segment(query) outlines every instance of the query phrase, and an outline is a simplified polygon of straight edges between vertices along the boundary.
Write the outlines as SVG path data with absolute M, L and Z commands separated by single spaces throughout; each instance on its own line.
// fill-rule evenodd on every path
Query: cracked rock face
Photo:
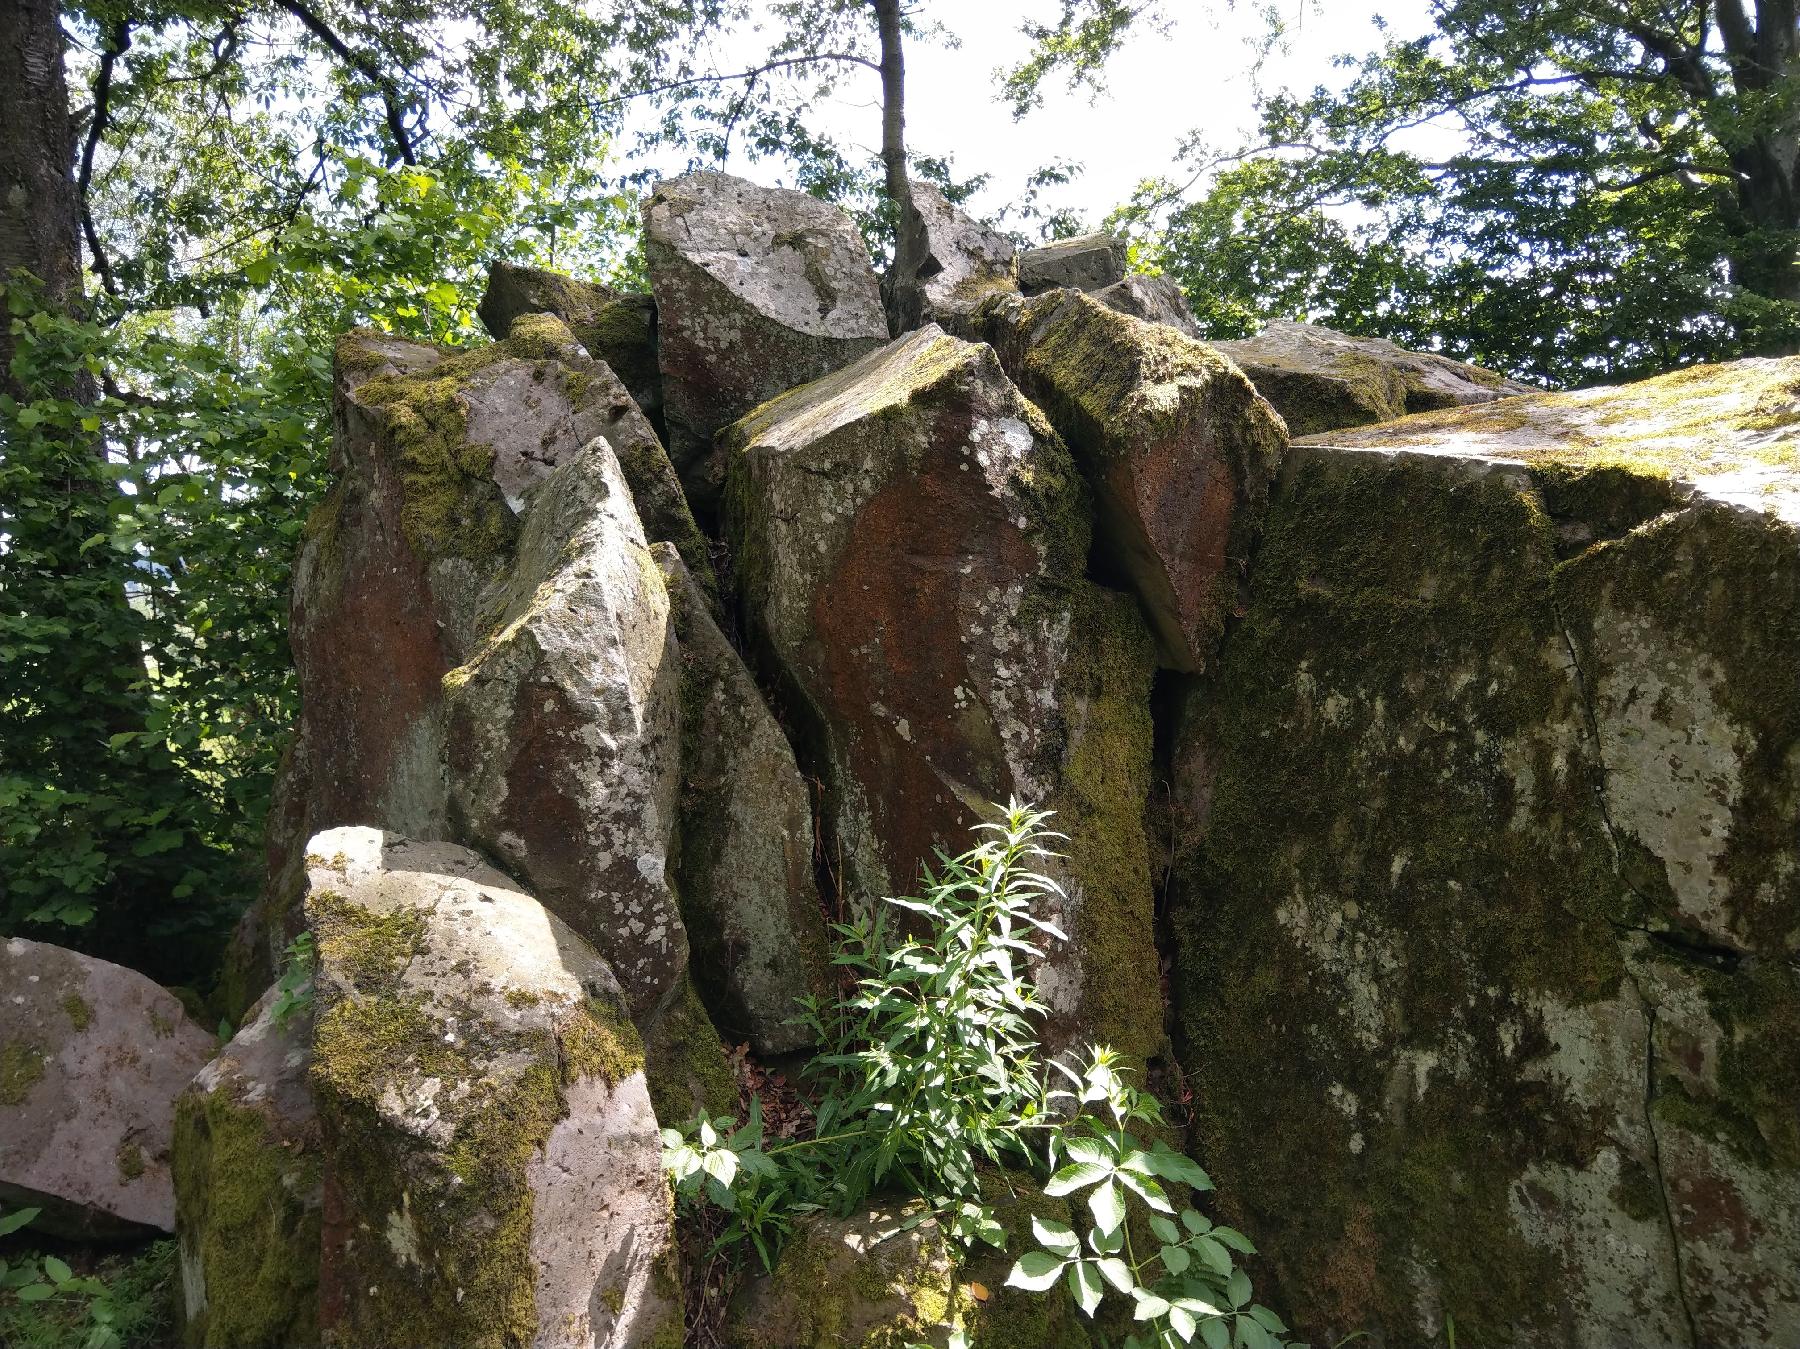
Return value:
M 1216 343 L 1218 349 L 1239 365 L 1283 416 L 1296 437 L 1391 420 L 1413 413 L 1481 403 L 1536 390 L 1487 370 L 1431 353 L 1410 352 L 1385 339 L 1350 336 L 1318 325 L 1275 320 L 1254 338 Z
M 1771 391 L 1796 377 L 1749 363 L 1640 385 L 1425 416 L 1296 445 L 1271 504 L 1246 613 L 1209 675 L 1188 694 L 1176 741 L 1175 991 L 1183 1056 L 1201 1103 L 1195 1125 L 1222 1196 L 1269 1257 L 1277 1303 L 1315 1340 L 1365 1329 L 1395 1343 L 1430 1341 L 1454 1318 L 1459 1336 L 1527 1344 L 1788 1344 L 1800 1331 L 1800 1129 L 1793 1038 L 1800 1025 L 1800 871 L 1795 864 L 1800 747 L 1800 538 L 1785 509 Z M 1227 1066 L 1250 1053 L 1267 1065 L 1255 1093 L 1233 1092 Z M 1769 511 L 1744 511 L 1738 496 L 1753 479 Z M 1309 1119 L 1305 1137 L 1282 1141 L 1280 1120 Z
M 680 664 L 665 582 L 648 548 L 616 461 L 602 440 L 558 468 L 545 482 L 527 515 L 513 570 L 481 601 L 493 627 L 471 657 L 444 679 L 449 746 L 449 790 L 458 833 L 510 867 L 560 917 L 602 952 L 619 978 L 634 1017 L 649 1013 L 672 995 L 686 967 L 687 938 L 668 873 L 680 774 Z
M 1280 419 L 1238 370 L 1207 347 L 1167 328 L 1130 318 L 1079 292 L 1059 289 L 1030 300 L 1000 296 L 985 303 L 970 322 L 970 330 L 990 342 L 1017 383 L 1048 415 L 1074 454 L 1096 497 L 1100 547 L 1133 585 L 1159 638 L 1164 665 L 1189 672 L 1206 668 L 1230 616 L 1239 608 L 1255 535 L 1273 475 L 1288 441 Z
M 729 431 L 730 475 L 727 520 L 751 633 L 802 699 L 823 774 L 846 886 L 861 903 L 909 890 L 937 844 L 959 851 L 990 804 L 1018 795 L 1059 809 L 1058 827 L 1071 836 L 1070 941 L 1039 978 L 1067 1023 L 1137 1053 L 1157 1038 L 1155 1008 L 1133 994 L 1134 972 L 1154 967 L 1142 804 L 1148 789 L 1150 641 L 1130 600 L 1082 579 L 1090 533 L 1083 486 L 1063 443 L 1005 376 L 991 349 L 947 336 L 933 324 L 839 372 L 766 405 Z
M 466 849 L 351 826 L 318 834 L 308 845 L 305 916 L 318 947 L 311 1075 L 322 1131 L 324 1196 L 319 1322 L 327 1344 L 639 1345 L 679 1330 L 669 1205 L 638 1040 L 624 1014 L 621 992 L 605 962 L 565 924 Z
M 668 585 L 681 650 L 683 759 L 677 884 L 693 950 L 694 975 L 732 1038 L 747 1036 L 759 1054 L 789 1053 L 813 1043 L 807 1029 L 794 1023 L 798 1000 L 809 995 L 825 1001 L 828 988 L 825 925 L 815 873 L 812 802 L 790 746 L 742 660 L 710 616 L 707 597 L 672 548 L 658 544 L 653 551 Z
M 73 1238 L 106 1240 L 174 1229 L 175 1205 L 169 1166 L 175 1099 L 213 1051 L 213 1037 L 192 1023 L 177 998 L 135 971 L 53 945 L 14 937 L 0 942 L 0 1202 L 8 1209 L 38 1207 L 35 1229 Z
M 764 187 L 718 172 L 700 172 L 659 184 L 644 207 L 646 257 L 656 301 L 670 451 L 691 496 L 704 511 L 710 510 L 722 480 L 722 465 L 713 452 L 714 433 L 772 397 L 839 369 L 887 340 L 888 330 L 877 281 L 861 238 L 843 212 L 802 192 Z

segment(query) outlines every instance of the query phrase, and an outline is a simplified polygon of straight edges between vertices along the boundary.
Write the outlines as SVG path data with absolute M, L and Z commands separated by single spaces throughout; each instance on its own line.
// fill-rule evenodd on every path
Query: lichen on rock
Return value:
M 954 849 L 984 812 L 1012 797 L 1064 804 L 1057 820 L 1074 858 L 1140 837 L 1149 752 L 1147 699 L 1126 710 L 1150 682 L 1151 648 L 1128 601 L 1117 610 L 1084 575 L 1090 540 L 1089 497 L 1068 451 L 1039 412 L 1007 379 L 991 349 L 950 337 L 934 324 L 755 411 L 724 437 L 731 457 L 727 518 L 750 635 L 788 685 L 807 754 L 821 773 L 832 834 L 827 853 L 855 904 L 906 891 L 938 844 Z M 1109 968 L 1152 967 L 1148 862 L 1092 889 L 1072 885 L 1069 904 L 1107 932 Z M 1063 1032 L 1106 1039 L 1130 1054 L 1151 1052 L 1144 1027 L 1161 1022 L 1157 990 L 1138 986 L 1128 1019 L 1096 1018 L 1098 989 L 1078 972 L 1091 953 L 1075 942 L 1052 980 Z M 1100 793 L 1070 791 L 1072 768 L 1088 752 L 1117 769 Z
M 465 849 L 346 827 L 314 839 L 305 911 L 318 948 L 312 1080 L 321 1123 L 325 1197 L 319 1316 L 326 1345 L 571 1345 L 647 1343 L 679 1321 L 679 1308 L 662 1290 L 673 1237 L 655 1122 L 622 995 L 606 964 L 573 931 Z

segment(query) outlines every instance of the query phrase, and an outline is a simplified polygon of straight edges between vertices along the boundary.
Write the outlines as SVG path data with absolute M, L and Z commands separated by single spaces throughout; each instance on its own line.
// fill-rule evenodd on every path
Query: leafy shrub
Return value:
M 93 1274 L 79 1275 L 59 1256 L 31 1251 L 0 1259 L 0 1343 L 20 1349 L 131 1349 L 164 1344 L 170 1327 L 176 1261 L 174 1242 L 157 1241 L 136 1256 L 116 1257 L 103 1262 Z M 11 1235 L 31 1222 L 40 1210 L 28 1208 L 0 1213 L 0 1237 Z
M 966 1252 L 982 1243 L 1005 1250 L 1007 1233 L 982 1198 L 981 1171 L 1016 1167 L 1041 1180 L 1045 1196 L 1086 1203 L 1083 1231 L 1038 1215 L 1030 1222 L 1035 1244 L 1015 1261 L 1007 1284 L 1047 1294 L 1061 1281 L 1084 1315 L 1095 1317 L 1112 1289 L 1136 1326 L 1125 1344 L 1141 1349 L 1189 1344 L 1274 1349 L 1287 1329 L 1273 1312 L 1251 1302 L 1251 1284 L 1234 1257 L 1254 1250 L 1246 1236 L 1176 1202 L 1175 1192 L 1212 1188 L 1203 1169 L 1160 1141 L 1145 1143 L 1139 1133 L 1162 1125 L 1156 1101 L 1130 1085 L 1121 1059 L 1104 1045 L 1091 1048 L 1080 1070 L 1040 1055 L 1038 1022 L 1044 1011 L 1028 972 L 1044 941 L 1065 936 L 1032 908 L 1061 893 L 1044 869 L 1055 860 L 1046 814 L 1014 802 L 975 848 L 925 873 L 921 896 L 895 899 L 869 919 L 839 926 L 835 963 L 855 973 L 855 988 L 827 1010 L 809 1002 L 803 1012 L 825 1047 L 806 1072 L 818 1092 L 814 1137 L 770 1145 L 754 1098 L 746 1121 L 698 1119 L 685 1129 L 664 1129 L 664 1160 L 683 1206 L 713 1205 L 727 1214 L 718 1245 L 749 1244 L 768 1268 L 797 1219 L 811 1212 L 851 1213 L 876 1193 L 897 1192 L 927 1201 L 953 1242 Z M 891 912 L 906 914 L 919 933 L 889 922 Z

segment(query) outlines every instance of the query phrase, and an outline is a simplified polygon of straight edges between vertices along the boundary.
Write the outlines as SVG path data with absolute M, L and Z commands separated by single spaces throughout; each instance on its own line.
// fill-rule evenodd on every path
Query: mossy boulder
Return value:
M 169 1167 L 176 1098 L 216 1048 L 213 1037 L 191 1022 L 178 998 L 135 971 L 51 944 L 14 937 L 0 941 L 0 1206 L 40 1208 L 34 1228 L 68 1238 L 108 1239 L 174 1230 L 175 1198 Z
M 1019 287 L 1028 296 L 1057 288 L 1097 291 L 1115 285 L 1124 279 L 1127 260 L 1127 246 L 1125 240 L 1107 233 L 1097 232 L 1055 241 L 1023 251 L 1018 257 L 1017 268 Z
M 1800 1005 L 1791 972 L 1800 926 L 1794 827 L 1800 766 L 1800 542 L 1781 482 L 1792 448 L 1770 390 L 1791 385 L 1800 363 L 1751 363 L 1645 385 L 1439 412 L 1296 445 L 1272 502 L 1246 611 L 1213 670 L 1186 690 L 1174 750 L 1177 857 L 1171 900 L 1180 1051 L 1196 1096 L 1194 1140 L 1232 1214 L 1263 1248 L 1260 1293 L 1317 1341 L 1365 1330 L 1390 1343 L 1431 1343 L 1454 1321 L 1459 1342 L 1785 1344 L 1800 1334 L 1799 1084 L 1791 1051 Z
M 1154 625 L 1164 663 L 1189 672 L 1204 668 L 1241 599 L 1256 531 L 1287 437 L 1280 419 L 1240 372 L 1211 349 L 1172 328 L 1128 316 L 1079 291 L 1062 289 L 1028 300 L 1003 296 L 986 301 L 968 325 L 971 335 L 990 341 L 1015 383 L 1044 410 L 1075 456 L 1096 498 L 1097 548 L 1115 573 L 1128 578 Z
M 902 1349 L 918 1343 L 942 1349 L 975 1301 L 958 1283 L 951 1253 L 940 1227 L 921 1202 L 875 1207 L 844 1219 L 817 1214 L 802 1220 L 770 1274 L 750 1282 L 731 1309 L 725 1340 L 736 1349 Z
M 682 657 L 682 759 L 676 883 L 691 945 L 693 970 L 722 1027 L 763 1054 L 789 1053 L 811 1044 L 811 1036 L 795 1022 L 801 997 L 825 998 L 828 990 L 825 920 L 817 883 L 811 797 L 788 742 L 746 665 L 710 616 L 706 595 L 673 549 L 660 543 L 652 549 L 668 585 Z
M 829 833 L 824 854 L 858 906 L 908 890 L 937 845 L 960 851 L 974 823 L 1014 795 L 1054 806 L 1075 867 L 1064 922 L 1072 940 L 1058 947 L 1038 978 L 1060 1014 L 1051 1037 L 1094 1036 L 1143 1054 L 1161 1038 L 1160 997 L 1141 972 L 1155 967 L 1148 855 L 1141 816 L 1149 786 L 1152 643 L 1132 600 L 1084 579 L 1091 529 L 1087 491 L 1063 442 L 1006 377 L 991 348 L 954 339 L 932 324 L 836 373 L 766 404 L 725 434 L 730 463 L 727 523 L 751 637 L 786 686 L 808 769 L 823 778 Z
M 890 328 L 897 336 L 931 321 L 949 325 L 972 310 L 994 292 L 1017 292 L 1016 249 L 1006 236 L 975 221 L 953 206 L 938 186 L 913 179 L 909 186 L 909 202 L 903 210 L 901 228 L 915 236 L 898 253 L 918 260 L 912 277 L 901 277 L 893 266 L 881 279 Z
M 449 793 L 458 836 L 481 847 L 529 884 L 541 902 L 600 950 L 618 976 L 634 1017 L 646 1015 L 673 994 L 686 969 L 687 937 L 669 877 L 669 849 L 676 820 L 681 750 L 680 665 L 666 584 L 644 537 L 619 467 L 603 439 L 558 466 L 534 497 L 510 571 L 480 599 L 491 630 L 466 661 L 443 678 L 449 742 Z
M 573 930 L 466 849 L 351 826 L 324 832 L 310 843 L 305 919 L 318 947 L 311 1080 L 318 1108 L 324 1163 L 324 1216 L 319 1311 L 324 1344 L 345 1346 L 650 1344 L 680 1337 L 670 1207 L 638 1037 L 625 1013 L 623 994 L 605 962 Z
M 662 384 L 657 358 L 654 302 L 648 295 L 619 292 L 610 287 L 547 270 L 497 261 L 490 267 L 487 286 L 477 312 L 487 331 L 498 340 L 510 337 L 515 319 L 530 313 L 550 313 L 566 323 L 589 354 L 608 365 L 660 435 L 662 431 Z
M 1317 325 L 1276 320 L 1250 339 L 1220 342 L 1215 346 L 1243 369 L 1263 395 L 1281 412 L 1294 437 L 1392 420 L 1412 413 L 1486 402 L 1535 390 L 1484 369 L 1432 353 L 1408 351 L 1385 339 L 1354 336 Z
M 645 252 L 657 308 L 658 343 L 671 455 L 698 511 L 710 515 L 722 482 L 722 465 L 714 450 L 714 434 L 769 398 L 840 368 L 886 340 L 888 332 L 877 281 L 859 233 L 842 211 L 803 192 L 765 187 L 709 170 L 658 184 L 644 204 Z
M 178 1103 L 173 1157 L 184 1318 L 183 1342 L 192 1349 L 241 1349 L 264 1345 L 311 1346 L 320 1343 L 318 1296 L 323 1210 L 323 1155 L 310 1082 L 312 1059 L 312 1010 L 304 1003 L 277 1018 L 275 990 L 271 990 L 252 1008 L 244 1026 L 214 1060 L 204 1067 Z

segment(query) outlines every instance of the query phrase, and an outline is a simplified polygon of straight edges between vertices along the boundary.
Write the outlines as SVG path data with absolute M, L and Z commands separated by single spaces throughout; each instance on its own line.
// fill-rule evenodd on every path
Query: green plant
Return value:
M 114 1349 L 159 1343 L 168 1318 L 168 1295 L 174 1271 L 174 1244 L 158 1241 L 137 1256 L 116 1260 L 96 1274 L 79 1275 L 59 1256 L 29 1251 L 10 1259 L 0 1258 L 0 1343 L 32 1349 Z M 26 1208 L 0 1214 L 0 1237 L 20 1231 L 38 1216 L 39 1208 Z
M 313 977 L 316 964 L 316 950 L 312 933 L 302 932 L 286 946 L 284 970 L 276 986 L 276 996 L 270 1011 L 275 1026 L 284 1027 L 293 1016 L 310 1009 L 313 1001 Z
M 1250 1282 L 1233 1257 L 1254 1249 L 1246 1236 L 1174 1201 L 1167 1186 L 1211 1189 L 1204 1170 L 1160 1141 L 1145 1145 L 1137 1131 L 1162 1125 L 1158 1103 L 1129 1084 L 1125 1067 L 1112 1049 L 1094 1047 L 1081 1071 L 1039 1056 L 1040 1003 L 1028 971 L 1044 942 L 1064 935 L 1032 908 L 1061 893 L 1044 869 L 1055 861 L 1046 813 L 1013 802 L 975 848 L 925 873 L 921 896 L 886 901 L 920 931 L 890 927 L 886 911 L 838 928 L 837 964 L 856 973 L 855 988 L 826 1012 L 810 1002 L 803 1011 L 824 1046 L 806 1074 L 818 1090 L 814 1136 L 769 1145 L 758 1100 L 744 1122 L 708 1118 L 663 1133 L 665 1162 L 682 1206 L 713 1204 L 728 1215 L 714 1248 L 748 1242 L 769 1268 L 797 1218 L 820 1209 L 845 1214 L 879 1191 L 924 1198 L 954 1245 L 966 1253 L 982 1242 L 1004 1251 L 1008 1234 L 982 1198 L 981 1172 L 1016 1167 L 1040 1178 L 1046 1198 L 1082 1198 L 1090 1215 L 1084 1237 L 1065 1224 L 1037 1215 L 1030 1223 L 1036 1246 L 1016 1260 L 1008 1284 L 1047 1293 L 1061 1280 L 1084 1315 L 1096 1317 L 1110 1287 L 1126 1302 L 1137 1325 L 1128 1346 L 1225 1345 L 1270 1349 L 1287 1330 L 1277 1315 L 1250 1301 Z M 1052 1071 L 1070 1084 L 1052 1090 Z

